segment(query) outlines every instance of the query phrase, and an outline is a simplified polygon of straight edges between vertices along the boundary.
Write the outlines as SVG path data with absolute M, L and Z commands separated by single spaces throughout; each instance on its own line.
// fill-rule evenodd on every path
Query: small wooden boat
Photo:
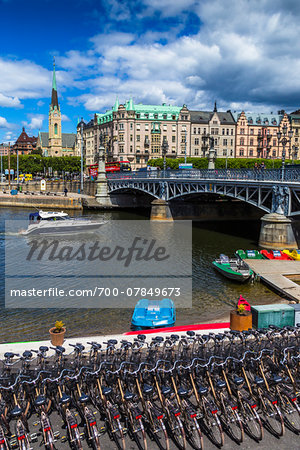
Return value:
M 259 252 L 267 259 L 274 260 L 291 260 L 292 258 L 287 254 L 279 250 L 269 250 L 269 251 L 264 249 Z
M 160 328 L 169 327 L 174 325 L 176 319 L 176 315 L 175 306 L 172 300 L 167 298 L 160 300 L 153 300 L 143 299 L 139 300 L 135 307 L 131 322 L 132 327 L 136 330 L 155 328 Z
M 253 272 L 248 266 L 245 262 L 238 258 L 229 258 L 227 255 L 221 254 L 220 257 L 213 261 L 213 265 L 216 270 L 226 277 L 232 280 L 243 282 L 247 281 L 252 275 L 253 277 Z
M 285 249 L 284 251 L 283 249 L 283 253 L 287 255 L 292 259 L 294 260 L 298 260 L 299 262 L 300 258 L 300 250 L 298 249 L 289 250 Z
M 238 257 L 243 260 L 244 259 L 265 259 L 265 257 L 257 250 L 242 250 L 240 249 L 235 252 Z

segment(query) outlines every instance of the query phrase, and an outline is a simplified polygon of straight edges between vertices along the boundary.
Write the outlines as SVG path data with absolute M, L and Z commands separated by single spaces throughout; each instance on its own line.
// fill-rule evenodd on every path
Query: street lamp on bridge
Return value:
M 291 129 L 287 130 L 287 125 L 283 125 L 282 132 L 280 131 L 277 132 L 278 144 L 280 144 L 281 143 L 283 148 L 282 153 L 282 173 L 281 178 L 283 182 L 284 179 L 285 162 L 286 156 L 286 145 L 291 143 L 291 139 L 293 135 L 293 131 Z
M 162 147 L 163 162 L 163 166 L 164 176 L 165 178 L 166 162 L 166 156 L 169 146 L 167 141 L 165 137 L 163 140 Z
M 210 134 L 204 134 L 202 137 L 202 143 L 203 141 L 202 148 L 206 154 L 206 151 L 209 147 L 208 160 L 208 169 L 215 169 L 215 164 L 216 152 L 214 146 L 214 137 L 209 135 Z

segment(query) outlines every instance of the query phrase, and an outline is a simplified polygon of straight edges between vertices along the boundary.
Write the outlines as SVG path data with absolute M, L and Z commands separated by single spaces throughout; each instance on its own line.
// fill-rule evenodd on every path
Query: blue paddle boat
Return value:
M 176 313 L 174 304 L 172 300 L 166 298 L 161 300 L 153 300 L 143 299 L 139 300 L 134 310 L 131 323 L 132 327 L 136 330 L 148 329 L 155 328 L 161 328 L 173 326 L 175 322 L 176 318 Z

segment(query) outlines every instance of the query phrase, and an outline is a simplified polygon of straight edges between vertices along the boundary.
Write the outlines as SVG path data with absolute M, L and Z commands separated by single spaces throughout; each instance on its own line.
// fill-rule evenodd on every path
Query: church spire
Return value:
M 53 60 L 53 73 L 52 88 L 51 107 L 52 111 L 56 106 L 56 109 L 59 109 L 58 101 L 57 88 L 56 82 L 55 63 L 55 57 Z
M 214 112 L 217 112 L 217 105 L 215 100 L 214 107 Z

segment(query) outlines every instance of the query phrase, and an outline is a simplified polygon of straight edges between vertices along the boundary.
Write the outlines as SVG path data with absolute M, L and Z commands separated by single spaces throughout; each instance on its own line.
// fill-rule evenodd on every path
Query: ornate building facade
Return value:
M 44 156 L 76 156 L 76 134 L 72 133 L 62 133 L 61 120 L 62 122 L 60 106 L 58 102 L 57 84 L 56 82 L 55 63 L 53 69 L 52 92 L 51 97 L 51 101 L 49 109 L 48 124 L 48 132 L 39 132 L 37 143 L 37 148 L 42 149 Z
M 19 153 L 19 155 L 26 155 L 36 148 L 37 144 L 37 138 L 33 136 L 31 137 L 27 135 L 24 126 L 20 135 L 11 149 L 11 153 Z

